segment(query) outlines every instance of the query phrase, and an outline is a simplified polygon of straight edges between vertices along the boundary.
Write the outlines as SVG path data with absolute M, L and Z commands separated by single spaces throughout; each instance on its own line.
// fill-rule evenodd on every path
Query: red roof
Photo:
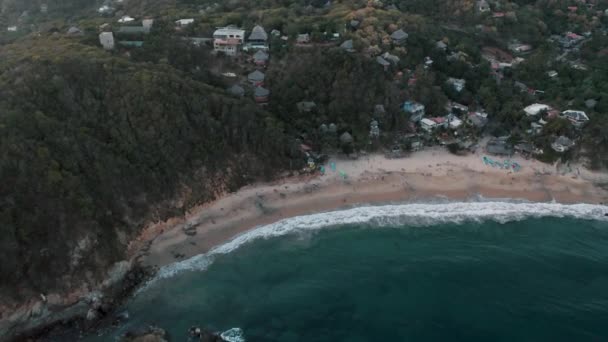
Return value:
M 572 32 L 569 32 L 565 35 L 569 38 L 574 39 L 579 39 L 583 37 L 577 34 Z
M 502 17 L 506 16 L 505 15 L 505 13 L 503 12 L 494 12 L 493 15 L 493 17 L 497 18 Z
M 569 11 L 574 12 L 578 10 L 578 7 L 576 6 L 569 6 L 568 9 Z
M 445 122 L 445 118 L 441 117 L 436 117 L 434 118 L 430 118 L 430 120 L 431 120 L 438 124 L 441 124 Z

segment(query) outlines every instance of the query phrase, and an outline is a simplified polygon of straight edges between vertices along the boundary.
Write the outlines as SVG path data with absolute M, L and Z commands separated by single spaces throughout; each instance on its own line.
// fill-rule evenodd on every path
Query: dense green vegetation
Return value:
M 0 85 L 2 95 L 0 123 L 0 198 L 2 202 L 0 214 L 0 249 L 3 262 L 0 268 L 2 294 L 12 294 L 19 286 L 26 295 L 30 290 L 45 293 L 70 280 L 64 277 L 94 269 L 92 265 L 104 266 L 123 255 L 125 241 L 117 241 L 118 235 L 131 236 L 143 218 L 150 218 L 150 209 L 164 200 L 182 197 L 186 204 L 210 200 L 222 189 L 232 190 L 261 176 L 270 177 L 284 164 L 288 143 L 279 123 L 269 114 L 261 110 L 250 101 L 236 101 L 218 90 L 193 79 L 169 65 L 145 63 L 136 64 L 106 54 L 102 51 L 57 39 L 37 39 L 26 51 L 12 45 L 5 53 L 18 54 L 25 59 L 5 66 Z M 72 252 L 83 241 L 94 244 L 93 252 L 74 264 Z M 165 202 L 166 208 L 151 212 L 156 217 L 184 209 Z M 65 50 L 59 52 L 57 46 L 64 46 Z

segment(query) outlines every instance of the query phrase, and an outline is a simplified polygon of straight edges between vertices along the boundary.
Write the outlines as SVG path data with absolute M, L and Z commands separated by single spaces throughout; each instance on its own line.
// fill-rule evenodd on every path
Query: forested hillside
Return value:
M 284 165 L 288 143 L 276 119 L 249 101 L 236 101 L 217 89 L 195 80 L 171 66 L 129 62 L 123 58 L 113 57 L 98 49 L 63 40 L 44 38 L 20 45 L 6 46 L 2 49 L 3 70 L 0 82 L 0 202 L 0 252 L 1 256 L 0 279 L 2 297 L 18 299 L 35 293 L 45 293 L 70 284 L 79 285 L 70 278 L 89 274 L 92 282 L 110 263 L 122 257 L 128 239 L 145 219 L 177 214 L 190 204 L 209 200 L 224 189 L 229 190 L 263 176 L 270 177 Z M 186 203 L 174 204 L 174 198 Z

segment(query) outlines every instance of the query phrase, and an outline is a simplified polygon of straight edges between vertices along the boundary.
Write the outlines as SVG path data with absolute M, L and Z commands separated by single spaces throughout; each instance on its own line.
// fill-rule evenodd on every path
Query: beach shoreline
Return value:
M 368 155 L 356 160 L 332 158 L 325 174 L 308 176 L 283 178 L 274 182 L 250 185 L 216 200 L 193 208 L 182 217 L 175 217 L 165 221 L 153 223 L 144 228 L 138 238 L 129 245 L 129 256 L 145 266 L 160 267 L 204 253 L 252 229 L 291 217 L 337 210 L 355 206 L 397 203 L 415 203 L 441 200 L 456 201 L 475 201 L 486 199 L 520 200 L 534 202 L 556 202 L 566 204 L 582 203 L 601 204 L 608 202 L 608 191 L 596 185 L 608 183 L 608 174 L 592 172 L 580 166 L 572 166 L 569 170 L 518 157 L 509 158 L 523 166 L 519 172 L 491 167 L 483 163 L 481 153 L 462 156 L 453 155 L 443 149 L 437 148 L 415 153 L 410 158 L 388 159 L 380 155 Z

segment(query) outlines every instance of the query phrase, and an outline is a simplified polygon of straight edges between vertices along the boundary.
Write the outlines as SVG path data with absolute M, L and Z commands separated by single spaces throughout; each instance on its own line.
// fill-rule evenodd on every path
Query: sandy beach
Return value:
M 400 159 L 388 159 L 381 155 L 362 156 L 357 160 L 333 158 L 328 162 L 335 163 L 335 172 L 327 165 L 325 175 L 284 178 L 275 182 L 247 186 L 234 193 L 228 194 L 213 202 L 193 208 L 184 216 L 150 224 L 129 247 L 131 257 L 138 259 L 145 265 L 162 266 L 200 254 L 250 229 L 282 219 L 300 215 L 333 210 L 364 204 L 402 203 L 431 201 L 439 198 L 459 201 L 483 198 L 492 199 L 520 199 L 536 202 L 587 203 L 597 204 L 608 202 L 608 192 L 598 185 L 608 184 L 608 174 L 589 171 L 581 166 L 559 167 L 516 156 L 509 159 L 520 164 L 523 168 L 518 172 L 485 165 L 481 153 L 459 156 L 453 155 L 441 148 L 433 148 L 413 153 L 409 157 Z

